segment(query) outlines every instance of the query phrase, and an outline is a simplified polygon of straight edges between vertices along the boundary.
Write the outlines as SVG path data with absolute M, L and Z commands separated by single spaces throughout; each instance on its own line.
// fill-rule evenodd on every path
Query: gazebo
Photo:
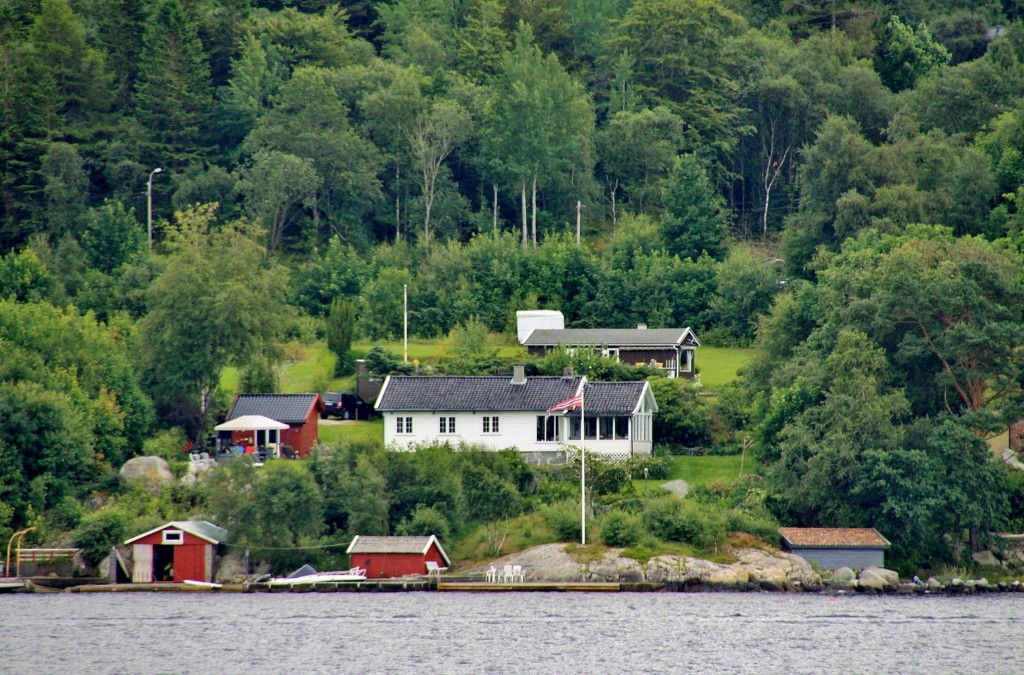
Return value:
M 289 425 L 261 415 L 244 415 L 215 426 L 216 431 L 231 431 L 234 440 L 237 432 L 253 432 L 255 444 L 265 446 L 268 450 L 268 456 L 278 457 L 280 445 L 280 431 L 290 429 Z

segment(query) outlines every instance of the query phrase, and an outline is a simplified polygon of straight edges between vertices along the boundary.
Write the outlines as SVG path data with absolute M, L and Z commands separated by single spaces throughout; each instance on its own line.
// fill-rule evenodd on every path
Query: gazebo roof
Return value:
M 282 430 L 289 429 L 289 425 L 261 415 L 244 415 L 215 426 L 215 431 L 246 431 L 269 430 Z

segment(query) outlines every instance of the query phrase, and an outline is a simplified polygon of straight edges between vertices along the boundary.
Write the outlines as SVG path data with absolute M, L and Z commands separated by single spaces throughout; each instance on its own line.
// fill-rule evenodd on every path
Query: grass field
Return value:
M 318 432 L 321 443 L 328 445 L 335 445 L 343 440 L 356 442 L 367 441 L 383 443 L 383 419 L 377 419 L 370 421 L 343 421 L 336 423 L 326 424 L 322 423 L 318 425 Z
M 638 479 L 634 477 L 632 482 L 637 494 L 643 494 L 647 490 L 669 481 L 682 479 L 691 485 L 708 485 L 718 482 L 729 484 L 738 478 L 741 461 L 741 457 L 737 455 L 720 456 L 716 455 L 700 456 L 684 456 L 672 456 L 672 464 L 667 479 L 650 479 L 648 483 L 642 477 Z M 751 473 L 751 459 L 747 457 L 744 466 L 744 473 Z
M 752 350 L 740 348 L 708 347 L 703 346 L 697 349 L 695 358 L 702 386 L 709 391 L 714 392 L 735 379 L 740 368 L 749 363 L 753 356 Z

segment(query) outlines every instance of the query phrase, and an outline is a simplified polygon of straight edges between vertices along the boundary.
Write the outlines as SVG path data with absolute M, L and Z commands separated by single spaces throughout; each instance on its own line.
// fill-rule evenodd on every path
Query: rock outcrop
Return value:
M 130 459 L 121 467 L 119 474 L 121 480 L 128 485 L 134 485 L 141 484 L 151 490 L 158 491 L 164 486 L 173 483 L 174 477 L 166 460 L 157 456 L 143 456 Z
M 662 555 L 651 558 L 646 564 L 621 556 L 622 549 L 608 549 L 599 559 L 579 563 L 565 551 L 565 544 L 546 544 L 506 556 L 493 563 L 499 569 L 505 565 L 522 565 L 526 581 L 570 582 L 579 581 L 614 581 L 625 583 L 704 587 L 709 590 L 753 590 L 758 588 L 783 591 L 818 590 L 823 587 L 821 578 L 802 557 L 782 552 L 767 553 L 753 549 L 743 549 L 732 552 L 738 561 L 731 564 L 721 564 L 701 559 L 677 555 Z M 465 571 L 470 574 L 482 572 L 482 568 Z

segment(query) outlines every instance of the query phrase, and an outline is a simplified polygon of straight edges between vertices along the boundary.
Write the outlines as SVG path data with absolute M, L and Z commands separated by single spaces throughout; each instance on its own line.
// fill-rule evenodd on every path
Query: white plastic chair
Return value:
M 489 583 L 493 583 L 497 582 L 498 578 L 498 571 L 492 564 L 489 569 L 486 573 L 486 581 Z
M 521 565 L 513 565 L 512 570 L 512 578 L 513 582 L 517 581 L 523 584 L 524 580 L 524 576 L 523 571 Z
M 514 581 L 513 566 L 511 565 L 504 565 L 503 572 L 501 576 L 501 581 L 504 583 L 510 583 Z

